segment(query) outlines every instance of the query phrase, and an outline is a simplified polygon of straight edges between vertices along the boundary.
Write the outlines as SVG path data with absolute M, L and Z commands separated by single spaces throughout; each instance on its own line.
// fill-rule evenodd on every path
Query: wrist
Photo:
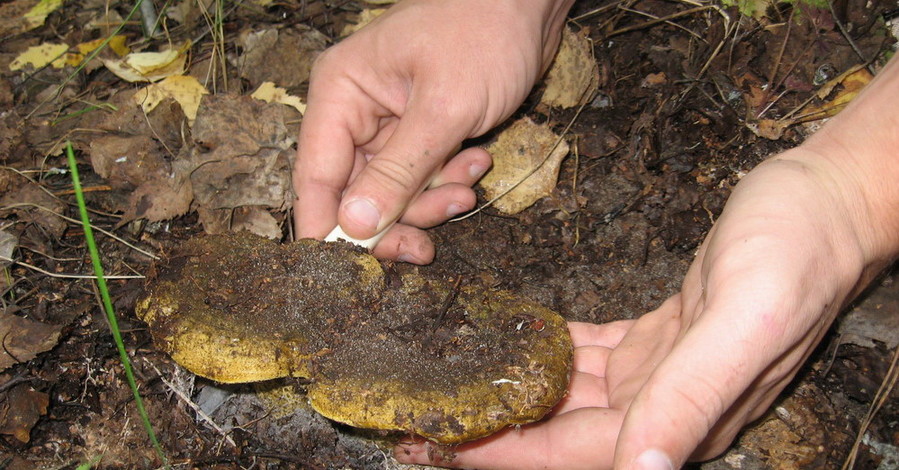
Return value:
M 876 269 L 880 270 L 899 256 L 899 149 L 899 97 L 894 90 L 899 90 L 899 60 L 892 60 L 846 109 L 836 116 L 799 148 L 806 152 L 805 160 L 815 160 L 817 165 L 826 167 L 844 196 L 849 215 L 861 238 L 866 259 Z

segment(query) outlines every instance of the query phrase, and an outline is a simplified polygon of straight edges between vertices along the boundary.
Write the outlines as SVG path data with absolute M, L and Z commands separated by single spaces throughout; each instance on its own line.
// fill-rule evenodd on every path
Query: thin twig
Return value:
M 644 27 L 648 27 L 661 22 L 680 29 L 696 38 L 698 41 L 706 42 L 704 38 L 699 34 L 683 26 L 668 19 L 659 17 L 650 13 L 628 8 L 621 7 L 622 11 L 624 11 L 653 19 L 650 22 L 644 23 Z M 609 35 L 619 34 L 619 31 L 614 31 Z M 701 9 L 709 9 L 712 7 L 706 6 Z M 694 11 L 699 9 L 693 9 Z
M 866 66 L 869 72 L 873 74 L 875 73 L 872 64 L 871 66 L 872 59 L 866 58 L 856 43 L 851 37 L 843 24 L 839 19 L 834 10 L 833 1 L 829 0 L 827 3 L 834 22 L 850 46 L 860 59 L 867 64 Z
M 899 378 L 899 367 L 896 366 L 899 361 L 899 347 L 897 347 L 894 352 L 893 358 L 887 373 L 864 419 L 863 420 L 852 448 L 841 470 L 848 470 L 854 467 L 858 452 L 858 450 L 873 419 L 883 405 L 889 398 Z
M 193 410 L 201 420 L 207 424 L 217 432 L 222 435 L 225 440 L 233 447 L 237 447 L 229 432 L 224 430 L 193 401 L 182 390 L 166 379 L 160 370 L 151 362 L 147 359 L 143 358 L 144 362 L 150 366 L 157 374 L 159 379 L 181 400 Z
M 1 209 L 9 209 L 19 207 L 31 207 L 40 209 L 51 213 L 69 222 L 84 226 L 80 220 L 74 219 L 58 213 L 46 207 L 32 203 L 16 203 L 0 208 Z M 157 260 L 160 258 L 159 257 L 138 247 L 111 233 L 94 225 L 91 225 L 92 228 L 136 251 L 152 259 Z
M 495 202 L 515 189 L 531 176 L 537 172 L 548 161 L 552 154 L 561 143 L 589 101 L 585 100 L 578 109 L 557 139 L 547 152 L 542 161 L 527 173 L 527 174 L 514 184 L 493 198 L 477 208 L 466 214 L 449 220 L 449 222 L 457 222 L 468 218 L 478 213 L 494 204 Z
M 778 70 L 791 35 L 793 22 L 792 17 L 787 19 L 787 29 L 782 43 L 775 60 L 772 65 L 772 69 L 769 73 L 768 82 L 770 86 L 774 85 Z
M 656 24 L 670 22 L 671 20 L 687 16 L 707 10 L 713 9 L 714 7 L 706 5 L 689 9 L 666 16 L 658 18 L 635 25 L 624 27 L 611 32 L 605 37 L 611 37 L 620 34 L 650 27 Z M 628 9 L 624 10 L 635 13 L 640 13 L 646 16 L 651 16 L 651 15 Z
M 609 10 L 615 9 L 618 5 L 616 2 L 608 4 L 570 19 L 570 21 L 577 23 L 583 20 L 603 13 Z
M 54 278 L 71 279 L 89 279 L 96 280 L 97 276 L 93 275 L 71 274 L 65 274 L 53 273 L 40 268 L 25 262 L 17 260 L 0 255 L 0 261 L 10 262 Z M 106 279 L 118 280 L 125 279 L 143 279 L 146 277 L 142 275 L 104 275 Z

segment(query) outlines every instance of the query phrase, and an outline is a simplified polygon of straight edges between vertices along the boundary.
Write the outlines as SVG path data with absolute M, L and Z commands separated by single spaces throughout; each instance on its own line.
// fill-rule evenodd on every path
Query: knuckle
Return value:
M 407 195 L 414 192 L 417 188 L 419 182 L 417 177 L 416 164 L 413 160 L 396 160 L 388 158 L 377 158 L 368 163 L 366 169 L 379 186 L 391 193 L 398 193 L 403 195 Z

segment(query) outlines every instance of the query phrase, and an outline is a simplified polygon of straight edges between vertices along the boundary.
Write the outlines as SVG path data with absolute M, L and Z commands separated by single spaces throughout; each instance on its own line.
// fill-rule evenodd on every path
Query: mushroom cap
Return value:
M 302 240 L 285 247 L 265 238 L 242 232 L 238 234 L 196 237 L 182 244 L 153 269 L 145 298 L 138 300 L 136 314 L 149 325 L 156 344 L 181 365 L 196 374 L 223 383 L 247 383 L 289 376 L 310 377 L 311 358 L 328 348 L 328 332 L 336 312 L 353 310 L 376 301 L 384 287 L 384 273 L 378 261 L 366 253 L 344 244 L 325 244 L 312 240 Z
M 488 435 L 507 426 L 540 420 L 565 394 L 571 366 L 572 347 L 565 321 L 553 311 L 503 291 L 441 279 L 431 279 L 416 272 L 388 279 L 379 261 L 352 245 L 306 240 L 280 245 L 246 233 L 198 237 L 186 242 L 159 264 L 138 307 L 138 315 L 147 322 L 157 344 L 177 362 L 197 374 L 221 382 L 248 382 L 291 376 L 311 379 L 306 391 L 313 409 L 331 419 L 362 428 L 411 432 L 443 444 L 454 444 Z

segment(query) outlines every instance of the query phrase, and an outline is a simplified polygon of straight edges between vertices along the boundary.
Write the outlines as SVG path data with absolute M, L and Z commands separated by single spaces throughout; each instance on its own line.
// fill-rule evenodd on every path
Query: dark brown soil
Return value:
M 753 133 L 760 119 L 784 117 L 811 98 L 821 83 L 857 64 L 880 60 L 893 42 L 883 20 L 895 14 L 896 2 L 855 0 L 834 3 L 833 9 L 779 4 L 757 20 L 740 16 L 735 8 L 699 10 L 659 23 L 646 16 L 664 17 L 695 8 L 692 4 L 654 0 L 607 2 L 579 1 L 571 15 L 579 26 L 589 27 L 600 69 L 599 94 L 575 120 L 569 136 L 576 150 L 565 160 L 555 192 L 515 218 L 489 210 L 431 231 L 439 249 L 436 262 L 420 271 L 444 280 L 462 276 L 543 304 L 571 320 L 599 322 L 640 316 L 677 290 L 693 254 L 739 178 L 767 156 L 799 143 L 815 124 L 791 126 L 777 141 Z M 287 240 L 289 213 L 267 204 L 227 209 L 204 206 L 162 223 L 125 219 L 135 184 L 98 176 L 91 167 L 92 142 L 106 136 L 134 137 L 150 126 L 157 167 L 168 171 L 172 156 L 189 147 L 193 155 L 217 155 L 214 141 L 206 148 L 181 131 L 178 105 L 165 109 L 175 120 L 102 122 L 115 112 L 94 104 L 119 103 L 133 87 L 101 67 L 77 72 L 50 68 L 13 72 L 6 66 L 27 47 L 50 41 L 74 45 L 103 35 L 84 26 L 108 8 L 125 17 L 132 4 L 68 2 L 37 29 L 0 38 L 0 214 L 3 230 L 17 239 L 2 255 L 15 261 L 5 264 L 1 358 L 9 363 L 0 373 L 0 469 L 71 468 L 93 460 L 99 468 L 157 468 L 160 464 L 143 430 L 92 281 L 62 276 L 91 273 L 81 226 L 56 214 L 78 218 L 64 156 L 53 150 L 66 138 L 74 140 L 93 222 L 140 249 L 163 256 L 216 221 L 268 212 Z M 222 386 L 186 373 L 154 346 L 147 328 L 134 314 L 135 301 L 143 292 L 143 279 L 109 280 L 124 339 L 154 428 L 173 466 L 188 468 L 397 468 L 376 438 L 324 419 L 306 408 L 287 413 L 248 386 Z M 805 369 L 769 414 L 742 435 L 726 455 L 701 467 L 712 469 L 755 468 L 839 468 L 845 461 L 891 362 L 893 328 L 880 326 L 849 335 L 845 326 L 826 338 Z M 359 2 L 286 1 L 265 6 L 224 4 L 224 52 L 232 58 L 241 54 L 240 33 L 272 26 L 300 31 L 309 26 L 331 41 L 362 6 Z M 168 28 L 173 42 L 192 37 L 193 72 L 209 70 L 216 78 L 216 92 L 246 95 L 259 85 L 243 69 L 212 67 L 217 59 L 207 24 L 200 14 Z M 899 463 L 899 421 L 895 400 L 887 400 L 868 427 L 854 468 L 895 468 Z M 107 275 L 147 275 L 152 258 L 101 233 L 98 242 Z M 887 275 L 857 311 L 896 313 L 899 284 Z M 561 131 L 576 113 L 538 108 L 539 88 L 520 112 Z M 136 47 L 143 42 L 139 24 L 129 22 L 122 31 Z M 162 37 L 148 41 L 153 51 L 168 40 Z M 304 83 L 288 90 L 303 97 Z M 252 132 L 282 132 L 263 126 Z M 197 409 L 221 428 L 216 431 Z

